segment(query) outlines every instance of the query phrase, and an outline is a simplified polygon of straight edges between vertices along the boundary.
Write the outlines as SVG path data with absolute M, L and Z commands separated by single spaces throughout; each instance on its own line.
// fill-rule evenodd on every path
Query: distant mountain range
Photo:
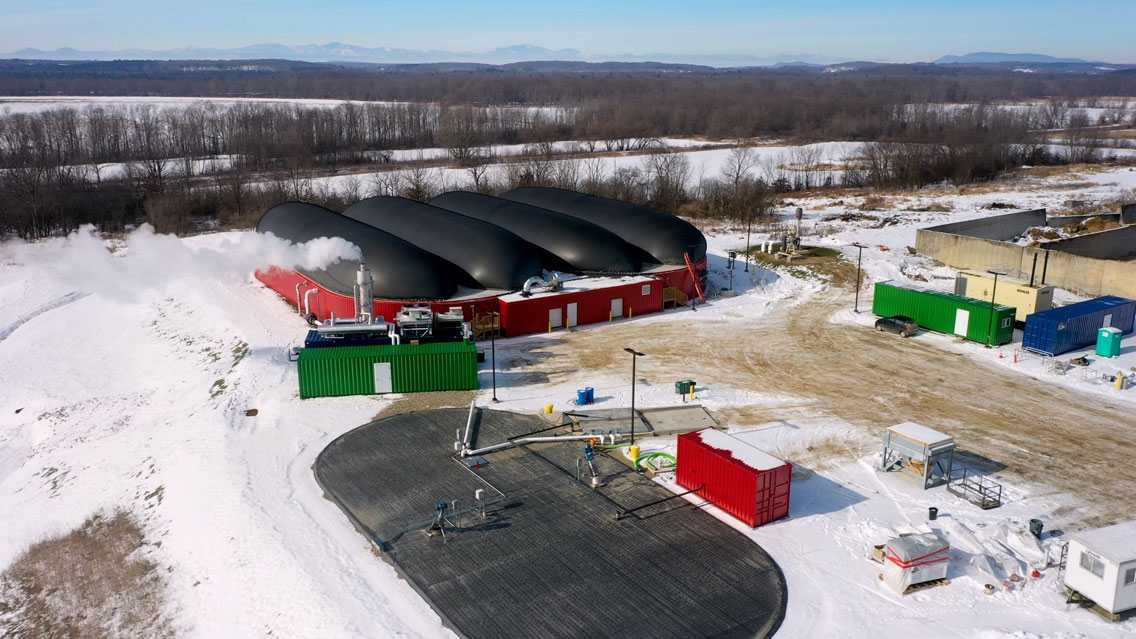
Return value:
M 977 52 L 960 56 L 952 55 L 947 55 L 934 60 L 931 64 L 960 64 L 965 65 L 1015 63 L 1053 64 L 1087 64 L 1091 61 L 1075 58 L 1059 58 L 1041 54 L 1023 53 L 1014 54 L 987 52 Z
M 805 64 L 822 66 L 839 60 L 835 58 L 808 54 L 763 56 L 721 54 L 592 54 L 573 49 L 554 50 L 531 45 L 519 45 L 497 48 L 487 52 L 462 52 L 381 47 L 372 48 L 333 42 L 328 44 L 292 46 L 270 43 L 229 49 L 197 48 L 191 47 L 165 50 L 131 49 L 112 51 L 82 51 L 71 48 L 62 48 L 50 51 L 27 49 L 0 54 L 4 58 L 72 61 L 83 60 L 211 60 L 282 59 L 321 62 L 386 64 L 407 64 L 449 62 L 479 63 L 496 65 L 530 61 L 627 62 L 655 62 L 723 67 L 772 66 L 786 64 Z
M 735 54 L 595 54 L 572 49 L 553 50 L 533 45 L 519 45 L 497 48 L 487 52 L 461 52 L 361 46 L 333 42 L 328 44 L 291 46 L 270 43 L 227 49 L 189 47 L 163 50 L 131 49 L 112 51 L 82 51 L 71 48 L 62 48 L 49 51 L 26 49 L 0 54 L 0 58 L 70 61 L 89 60 L 256 60 L 277 59 L 327 63 L 395 64 L 450 63 L 473 63 L 497 65 L 534 61 L 597 62 L 654 62 L 672 64 L 700 65 L 719 68 L 800 66 L 807 67 L 862 65 L 875 63 L 850 63 L 846 59 L 810 54 L 782 54 L 770 56 Z M 1101 64 L 1073 58 L 1062 58 L 1030 53 L 1015 54 L 980 52 L 960 56 L 948 55 L 935 60 L 930 64 L 969 65 L 998 65 L 1010 63 L 1035 64 Z

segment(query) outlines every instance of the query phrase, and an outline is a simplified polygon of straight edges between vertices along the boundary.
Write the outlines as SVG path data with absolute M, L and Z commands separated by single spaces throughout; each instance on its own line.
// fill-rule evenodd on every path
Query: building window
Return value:
M 651 288 L 649 284 L 646 284 L 642 286 L 641 294 L 644 296 L 649 296 L 651 292 Z
M 1083 550 L 1080 556 L 1080 566 L 1097 576 L 1103 578 L 1104 569 L 1104 565 L 1100 557 L 1092 553 Z
M 1136 568 L 1130 568 L 1125 572 L 1124 585 L 1131 585 L 1136 583 Z

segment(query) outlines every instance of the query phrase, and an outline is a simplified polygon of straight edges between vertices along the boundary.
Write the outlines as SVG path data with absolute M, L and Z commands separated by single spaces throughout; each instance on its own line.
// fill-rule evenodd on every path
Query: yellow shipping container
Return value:
M 1028 282 L 998 275 L 995 292 L 995 277 L 992 273 L 968 271 L 960 271 L 956 278 L 955 294 L 984 301 L 991 301 L 991 295 L 996 294 L 995 303 L 1017 308 L 1015 320 L 1024 323 L 1028 315 L 1051 309 L 1054 287 L 1049 285 L 1030 286 Z

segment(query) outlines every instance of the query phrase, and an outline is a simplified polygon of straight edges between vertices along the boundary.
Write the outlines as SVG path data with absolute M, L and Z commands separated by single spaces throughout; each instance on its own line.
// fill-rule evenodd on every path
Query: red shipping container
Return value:
M 689 490 L 697 490 L 697 494 L 753 528 L 776 520 L 788 516 L 792 467 L 790 463 L 774 457 L 747 443 L 713 428 L 679 435 L 676 474 L 678 484 Z

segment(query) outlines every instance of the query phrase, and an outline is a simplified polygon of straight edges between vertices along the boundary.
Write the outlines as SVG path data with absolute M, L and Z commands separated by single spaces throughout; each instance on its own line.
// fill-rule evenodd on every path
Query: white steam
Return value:
M 139 291 L 162 288 L 178 279 L 203 278 L 219 280 L 234 276 L 243 277 L 272 266 L 313 270 L 325 268 L 341 260 L 358 260 L 363 256 L 357 246 L 339 237 L 322 237 L 298 244 L 267 234 L 250 231 L 237 234 L 235 240 L 225 239 L 210 248 L 193 248 L 177 236 L 156 234 L 151 226 L 145 225 L 132 233 L 112 251 L 93 226 L 86 225 L 67 237 L 40 243 L 35 252 L 36 262 L 48 269 L 73 289 L 123 301 L 133 301 Z M 8 248 L 17 264 L 32 256 L 31 246 L 19 243 Z M 47 255 L 50 262 L 42 262 Z

